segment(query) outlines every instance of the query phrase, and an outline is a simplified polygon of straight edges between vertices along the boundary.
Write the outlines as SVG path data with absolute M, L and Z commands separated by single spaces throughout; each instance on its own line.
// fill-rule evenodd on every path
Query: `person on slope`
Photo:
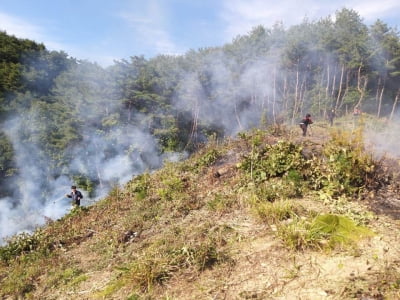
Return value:
M 332 110 L 329 110 L 327 114 L 330 126 L 333 126 L 334 122 L 334 118 L 336 117 L 336 113 L 334 108 L 330 109 Z
M 82 193 L 78 190 L 77 190 L 76 186 L 71 186 L 71 192 L 70 194 L 66 194 L 66 197 L 71 198 L 72 198 L 72 203 L 73 207 L 79 207 L 80 205 L 80 201 L 83 197 Z
M 304 117 L 300 123 L 299 123 L 301 130 L 302 128 L 303 136 L 306 136 L 307 132 L 307 129 L 310 124 L 313 124 L 313 122 L 311 118 L 311 116 L 310 114 L 306 114 L 305 119 Z

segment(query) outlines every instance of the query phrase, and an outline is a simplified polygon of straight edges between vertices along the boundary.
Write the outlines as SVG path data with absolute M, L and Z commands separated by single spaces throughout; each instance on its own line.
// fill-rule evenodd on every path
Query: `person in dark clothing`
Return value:
M 307 129 L 310 124 L 313 124 L 313 122 L 311 118 L 311 115 L 310 114 L 306 114 L 305 118 L 299 123 L 300 127 L 301 128 L 303 132 L 303 136 L 306 136 L 307 132 Z
M 333 121 L 336 116 L 335 109 L 333 108 L 330 110 L 329 110 L 327 114 L 330 125 L 331 126 L 333 126 Z
M 70 194 L 66 194 L 66 197 L 71 198 L 72 198 L 72 205 L 75 207 L 79 207 L 80 205 L 80 201 L 83 197 L 82 193 L 78 190 L 77 190 L 76 186 L 71 186 L 71 192 Z

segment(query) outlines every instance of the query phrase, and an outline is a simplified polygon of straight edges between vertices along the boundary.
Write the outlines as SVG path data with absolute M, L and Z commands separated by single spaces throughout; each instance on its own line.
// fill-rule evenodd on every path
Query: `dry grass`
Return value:
M 281 128 L 278 137 L 261 131 L 243 134 L 240 139 L 207 145 L 187 161 L 167 165 L 153 174 L 141 174 L 122 187 L 115 187 L 106 198 L 90 207 L 77 210 L 59 220 L 50 223 L 41 230 L 32 249 L 24 247 L 17 251 L 8 253 L 8 258 L 0 261 L 0 298 L 53 299 L 296 299 L 345 299 L 365 297 L 394 299 L 400 296 L 400 267 L 397 255 L 400 251 L 398 232 L 400 223 L 385 216 L 378 217 L 367 210 L 362 202 L 352 200 L 352 186 L 340 190 L 336 184 L 326 185 L 318 190 L 309 185 L 298 172 L 268 173 L 271 178 L 255 178 L 256 172 L 248 176 L 243 168 L 244 157 L 251 158 L 250 163 L 254 163 L 257 154 L 267 143 L 270 150 L 280 140 L 292 141 L 304 148 L 322 149 L 328 140 L 315 130 L 312 140 L 298 140 Z M 360 225 L 369 227 L 368 232 L 375 232 L 374 237 L 348 234 L 334 226 L 321 226 L 319 215 L 325 215 L 355 232 Z M 280 168 L 287 168 L 283 156 Z M 344 242 L 347 235 L 351 236 L 351 243 Z M 280 149 L 294 149 L 291 145 Z M 331 222 L 323 219 L 325 225 Z M 265 163 L 271 165 L 271 159 Z

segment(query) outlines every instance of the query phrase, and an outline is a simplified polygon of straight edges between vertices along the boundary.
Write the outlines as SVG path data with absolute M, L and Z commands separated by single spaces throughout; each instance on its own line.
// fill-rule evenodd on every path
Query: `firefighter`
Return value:
M 334 108 L 330 109 L 332 110 L 329 110 L 327 114 L 330 126 L 333 126 L 334 120 L 335 116 L 336 118 L 336 113 Z
M 306 136 L 307 134 L 307 129 L 310 124 L 313 124 L 313 122 L 311 118 L 311 116 L 310 114 L 306 114 L 305 119 L 304 117 L 300 123 L 299 123 L 301 130 L 302 128 L 303 136 Z
M 71 186 L 71 193 L 67 194 L 66 193 L 66 197 L 70 198 L 72 199 L 72 203 L 73 207 L 79 207 L 80 205 L 80 201 L 83 197 L 82 193 L 78 190 L 77 190 L 76 186 Z

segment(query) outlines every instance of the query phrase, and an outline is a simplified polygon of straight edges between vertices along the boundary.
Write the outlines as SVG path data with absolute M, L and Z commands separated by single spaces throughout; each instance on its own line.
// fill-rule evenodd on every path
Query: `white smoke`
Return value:
M 6 197 L 0 200 L 0 237 L 1 239 L 14 234 L 26 231 L 30 231 L 39 226 L 45 224 L 46 218 L 55 219 L 60 217 L 68 211 L 69 201 L 62 201 L 67 190 L 70 184 L 68 179 L 63 176 L 53 180 L 49 179 L 45 169 L 40 167 L 37 163 L 40 159 L 38 155 L 39 152 L 33 140 L 28 144 L 23 142 L 22 137 L 23 128 L 21 128 L 23 123 L 21 118 L 17 117 L 5 123 L 3 128 L 8 137 L 12 140 L 17 168 L 20 170 L 17 184 L 18 188 L 15 198 Z
M 272 101 L 273 97 L 271 85 L 273 73 L 271 70 L 279 68 L 272 62 L 267 59 L 250 62 L 240 70 L 233 70 L 238 63 L 233 59 L 221 52 L 217 52 L 207 55 L 204 59 L 201 70 L 185 74 L 183 83 L 182 83 L 175 99 L 174 105 L 185 111 L 189 112 L 194 119 L 198 118 L 199 123 L 211 124 L 218 127 L 223 128 L 225 135 L 232 136 L 239 132 L 259 125 L 264 112 L 272 113 Z M 275 108 L 278 110 L 278 103 Z
M 18 176 L 14 185 L 16 189 L 13 196 L 0 199 L 0 246 L 6 237 L 23 232 L 29 232 L 42 225 L 49 219 L 58 219 L 67 213 L 71 207 L 71 200 L 64 195 L 70 192 L 70 186 L 74 184 L 72 174 L 83 174 L 89 178 L 97 181 L 95 192 L 90 194 L 79 187 L 84 196 L 80 205 L 88 205 L 105 196 L 111 187 L 124 184 L 133 176 L 160 166 L 162 162 L 163 157 L 159 155 L 156 141 L 146 130 L 130 125 L 122 125 L 109 128 L 107 134 L 101 132 L 94 126 L 86 124 L 82 139 L 78 144 L 67 146 L 72 158 L 68 165 L 69 174 L 61 175 L 53 175 L 51 157 L 46 156 L 40 147 L 41 143 L 37 126 L 44 128 L 48 127 L 46 114 L 40 114 L 37 109 L 33 108 L 25 110 L 23 117 L 16 117 L 2 123 L 2 129 L 12 143 Z M 118 107 L 112 107 L 111 102 L 108 108 L 111 114 Z M 139 119 L 139 115 L 134 116 Z

